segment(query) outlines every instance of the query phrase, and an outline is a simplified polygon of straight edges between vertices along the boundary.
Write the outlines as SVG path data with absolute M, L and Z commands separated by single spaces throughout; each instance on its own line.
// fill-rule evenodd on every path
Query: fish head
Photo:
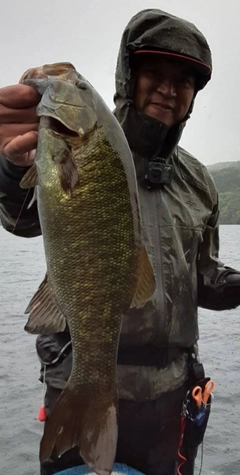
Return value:
M 98 117 L 94 98 L 93 89 L 89 82 L 78 74 L 74 81 L 70 80 L 64 80 L 57 78 L 52 79 L 47 88 L 38 107 L 37 112 L 40 117 L 47 117 L 50 119 L 51 127 L 57 132 L 63 135 L 75 135 L 83 138 L 93 131 L 97 125 Z
M 74 66 L 68 62 L 60 62 L 62 63 L 46 64 L 40 67 L 28 69 L 21 77 L 20 82 L 33 87 L 43 96 L 38 107 L 37 112 L 40 117 L 50 117 L 64 126 L 70 131 L 80 135 L 80 138 L 95 128 L 97 120 L 96 102 L 94 98 L 95 90 L 87 80 L 77 72 Z
M 49 77 L 47 86 L 37 109 L 40 120 L 38 139 L 38 144 L 36 158 L 36 164 L 38 171 L 39 183 L 43 190 L 44 187 L 49 189 L 60 184 L 61 190 L 67 195 L 72 197 L 73 190 L 76 188 L 79 182 L 79 172 L 78 167 L 83 166 L 75 159 L 81 156 L 80 150 L 83 144 L 86 143 L 95 132 L 98 126 L 98 116 L 95 101 L 94 90 L 88 81 L 75 71 L 68 77 L 63 78 L 62 75 L 57 76 L 53 67 L 53 76 Z M 36 88 L 39 78 L 32 78 Z
M 31 68 L 25 71 L 21 77 L 19 83 L 31 86 L 38 91 L 40 95 L 43 95 L 46 89 L 50 83 L 54 78 L 65 81 L 75 81 L 78 75 L 78 74 L 75 68 L 71 63 L 65 62 L 60 63 L 48 64 L 38 67 Z
M 19 82 L 29 81 L 32 79 L 40 78 L 43 79 L 49 77 L 56 77 L 60 78 L 64 80 L 72 78 L 78 73 L 75 68 L 71 63 L 67 62 L 59 62 L 52 64 L 46 64 L 42 66 L 38 67 L 30 68 L 23 73 Z

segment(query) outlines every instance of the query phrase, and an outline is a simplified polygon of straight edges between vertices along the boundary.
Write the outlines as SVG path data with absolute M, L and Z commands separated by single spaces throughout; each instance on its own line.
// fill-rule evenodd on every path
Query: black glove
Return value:
M 225 304 L 234 308 L 240 305 L 240 274 L 230 274 L 225 277 L 226 282 L 226 286 L 224 287 L 222 299 L 223 299 Z
M 200 274 L 198 276 L 198 305 L 201 307 L 214 310 L 226 310 L 236 308 L 240 303 L 240 272 L 237 271 L 228 267 L 221 267 L 223 268 L 218 268 L 216 274 L 213 276 L 204 276 Z

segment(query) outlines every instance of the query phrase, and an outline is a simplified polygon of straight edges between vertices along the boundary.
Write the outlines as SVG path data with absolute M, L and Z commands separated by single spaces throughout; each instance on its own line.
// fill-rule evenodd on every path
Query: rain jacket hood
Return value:
M 156 156 L 167 158 L 173 151 L 179 141 L 186 122 L 192 110 L 193 104 L 183 121 L 170 129 L 155 119 L 136 112 L 133 106 L 134 76 L 131 67 L 132 59 L 135 51 L 142 50 L 154 50 L 172 53 L 194 59 L 190 62 L 196 69 L 196 93 L 203 88 L 210 78 L 212 66 L 210 49 L 204 36 L 192 23 L 156 9 L 148 9 L 140 12 L 131 19 L 123 33 L 118 58 L 116 72 L 116 92 L 114 99 L 116 107 L 115 114 L 125 133 L 132 151 L 140 154 L 150 159 Z M 199 63 L 204 63 L 206 67 L 204 73 L 198 70 Z

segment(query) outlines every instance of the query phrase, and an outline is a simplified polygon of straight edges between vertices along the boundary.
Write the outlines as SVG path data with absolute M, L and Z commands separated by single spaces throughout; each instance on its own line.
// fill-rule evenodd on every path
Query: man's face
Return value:
M 194 74 L 185 64 L 178 60 L 160 58 L 154 55 L 154 58 L 148 57 L 140 64 L 136 71 L 136 78 L 134 94 L 134 103 L 135 107 L 138 111 L 156 119 L 170 127 L 180 122 L 186 115 L 189 109 L 193 99 L 195 90 L 195 78 Z

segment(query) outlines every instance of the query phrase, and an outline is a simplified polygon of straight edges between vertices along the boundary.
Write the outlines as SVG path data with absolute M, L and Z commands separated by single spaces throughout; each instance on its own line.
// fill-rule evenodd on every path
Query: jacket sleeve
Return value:
M 28 206 L 33 196 L 33 190 L 23 190 L 19 184 L 21 180 L 28 168 L 17 167 L 6 160 L 2 154 L 0 154 L 0 220 L 3 227 L 8 231 L 16 235 L 24 237 L 34 237 L 40 235 L 41 233 L 36 202 L 35 201 L 28 210 Z
M 219 310 L 231 309 L 237 307 L 240 303 L 240 272 L 224 265 L 218 258 L 219 248 L 219 227 L 218 223 L 219 219 L 219 209 L 218 204 L 216 204 L 206 227 L 199 253 L 197 266 L 198 270 L 198 305 L 204 308 Z

